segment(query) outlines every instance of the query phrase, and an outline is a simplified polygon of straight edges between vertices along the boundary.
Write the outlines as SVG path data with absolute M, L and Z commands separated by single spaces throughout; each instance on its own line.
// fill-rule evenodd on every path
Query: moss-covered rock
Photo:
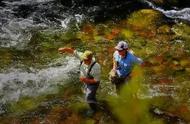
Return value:
M 162 14 L 159 12 L 154 10 L 148 9 L 142 9 L 144 10 L 140 10 L 136 12 L 135 12 L 132 14 L 131 15 L 127 21 L 128 26 L 131 28 L 140 35 L 144 37 L 153 37 L 155 36 L 157 27 L 160 25 L 160 22 L 162 18 Z

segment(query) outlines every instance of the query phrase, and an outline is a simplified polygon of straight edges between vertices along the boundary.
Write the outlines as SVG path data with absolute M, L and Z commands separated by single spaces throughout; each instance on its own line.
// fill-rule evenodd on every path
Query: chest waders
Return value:
M 97 83 L 91 84 L 86 84 L 85 87 L 86 91 L 85 94 L 85 98 L 91 109 L 92 110 L 88 111 L 92 116 L 97 110 L 97 103 L 96 96 L 96 92 L 99 86 L 99 80 Z M 89 68 L 87 72 L 87 78 L 94 79 L 94 78 L 90 73 L 93 67 L 96 63 L 96 61 L 94 61 Z M 80 63 L 79 70 L 83 62 L 82 60 Z M 88 112 L 87 114 L 89 114 Z
M 94 79 L 94 78 L 90 73 L 93 67 L 96 63 L 96 61 L 94 61 L 91 65 L 87 72 L 87 78 Z M 82 66 L 83 61 L 80 61 L 79 72 L 80 70 L 81 65 Z

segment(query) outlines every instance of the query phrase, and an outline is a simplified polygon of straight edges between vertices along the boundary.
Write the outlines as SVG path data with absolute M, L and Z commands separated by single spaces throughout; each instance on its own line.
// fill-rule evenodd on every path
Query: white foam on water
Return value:
M 156 10 L 160 11 L 161 12 L 166 16 L 170 18 L 178 19 L 182 19 L 185 20 L 190 21 L 190 8 L 185 8 L 177 10 L 165 10 L 161 8 L 154 5 L 154 4 L 147 0 L 142 1 L 146 3 L 149 5 L 149 6 Z
M 63 86 L 65 82 L 71 78 L 70 72 L 75 71 L 79 68 L 76 66 L 80 65 L 75 63 L 80 63 L 79 61 L 72 57 L 67 57 L 63 60 L 62 58 L 61 62 L 64 64 L 60 66 L 51 67 L 44 69 L 40 70 L 30 69 L 32 70 L 31 72 L 27 72 L 20 69 L 10 69 L 9 72 L 5 73 L 0 73 L 0 97 L 1 95 L 0 103 L 5 103 L 9 101 L 17 101 L 22 96 L 37 96 L 43 93 L 49 92 L 53 93 L 54 90 L 55 92 L 55 88 L 58 84 Z M 56 62 L 61 60 L 60 59 L 56 61 Z
M 1 46 L 8 47 L 15 46 L 22 43 L 26 41 L 29 41 L 31 37 L 31 35 L 27 29 L 33 27 L 33 21 L 28 19 L 14 19 L 10 21 L 9 22 L 7 25 L 3 25 L 1 29 L 3 31 L 0 34 L 0 39 L 2 39 L 1 44 Z M 26 43 L 28 42 L 24 43 L 24 44 L 28 44 Z
M 31 32 L 34 30 L 38 29 L 42 29 L 42 30 L 46 28 L 46 29 L 51 27 L 54 23 L 47 19 L 47 18 L 43 10 L 50 9 L 51 9 L 51 6 L 44 4 L 40 4 L 45 2 L 56 1 L 54 0 L 26 0 L 8 1 L 4 1 L 6 0 L 2 1 L 4 2 L 6 6 L 0 8 L 3 8 L 1 9 L 0 10 L 0 47 L 8 47 L 24 48 L 30 40 L 32 36 Z M 26 7 L 29 6 L 29 8 L 30 9 L 26 10 L 26 17 L 19 16 L 25 13 L 23 9 L 22 11 L 22 6 Z M 33 11 L 32 8 L 35 7 L 37 8 L 36 11 Z M 27 16 L 27 12 L 29 12 L 28 14 Z M 49 25 L 52 24 L 51 26 Z
M 32 36 L 32 34 L 31 33 L 36 30 L 41 30 L 55 28 L 60 29 L 65 28 L 63 29 L 74 28 L 80 29 L 79 28 L 80 25 L 84 19 L 84 15 L 82 14 L 70 14 L 69 12 L 61 11 L 64 7 L 61 6 L 54 3 L 42 4 L 41 3 L 54 1 L 56 0 L 21 0 L 20 1 L 16 1 L 8 2 L 10 1 L 5 1 L 3 2 L 7 5 L 1 9 L 0 10 L 0 47 L 15 47 L 19 49 L 26 47 Z M 26 16 L 22 17 L 17 15 L 24 14 L 25 13 L 22 7 L 27 7 L 27 5 L 30 9 L 26 10 Z M 36 7 L 36 10 L 31 10 Z M 46 10 L 51 10 L 51 12 L 50 12 Z M 14 15 L 16 14 L 17 16 Z
M 13 5 L 11 6 L 16 5 L 21 5 L 26 4 L 24 5 L 29 4 L 42 3 L 51 2 L 52 1 L 56 1 L 54 0 L 22 0 L 18 1 L 19 0 L 11 2 L 7 1 L 3 1 L 4 3 L 8 5 Z
M 62 27 L 66 29 L 70 26 L 72 25 L 76 25 L 74 26 L 79 29 L 79 25 L 81 24 L 84 19 L 84 15 L 76 14 L 73 16 L 71 15 L 67 17 L 63 20 L 60 20 L 61 24 Z
M 190 21 L 190 8 L 183 8 L 185 9 L 177 10 L 171 10 L 163 11 L 163 12 L 167 17 L 174 18 L 184 19 L 185 20 Z

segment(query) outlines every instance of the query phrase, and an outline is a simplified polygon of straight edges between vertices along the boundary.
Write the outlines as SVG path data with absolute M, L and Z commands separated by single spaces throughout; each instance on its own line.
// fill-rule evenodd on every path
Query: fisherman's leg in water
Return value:
M 88 116 L 92 116 L 97 110 L 97 103 L 96 96 L 96 92 L 99 86 L 99 83 L 95 84 L 87 84 L 86 96 L 86 100 L 89 105 L 90 109 L 87 113 L 88 114 L 90 115 Z

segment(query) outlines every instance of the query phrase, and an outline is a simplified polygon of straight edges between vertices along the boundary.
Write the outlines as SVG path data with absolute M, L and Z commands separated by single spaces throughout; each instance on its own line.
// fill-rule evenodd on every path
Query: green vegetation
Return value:
M 119 96 L 110 96 L 109 101 L 110 104 L 112 109 L 113 114 L 119 119 L 119 124 L 162 124 L 162 121 L 154 119 L 150 113 L 150 99 L 144 99 L 140 98 L 141 93 L 145 92 L 147 90 L 145 89 L 144 89 L 142 85 L 144 80 L 144 75 L 141 68 L 137 67 L 135 67 L 132 73 L 133 77 L 121 91 L 121 92 Z

